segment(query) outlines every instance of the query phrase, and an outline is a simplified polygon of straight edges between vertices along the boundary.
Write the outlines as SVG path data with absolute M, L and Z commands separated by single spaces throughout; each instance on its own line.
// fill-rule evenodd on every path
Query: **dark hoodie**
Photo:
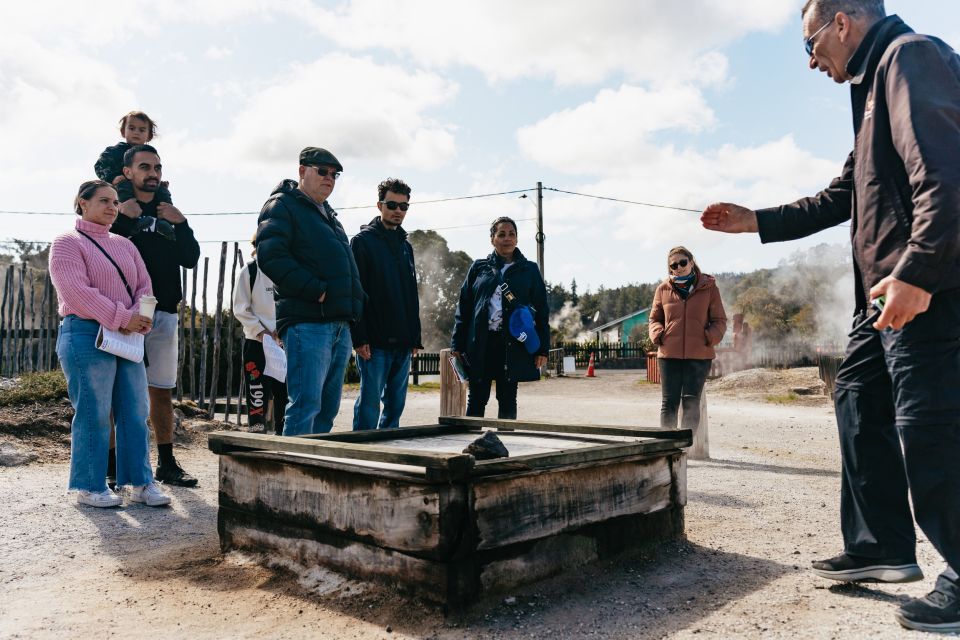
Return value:
M 356 321 L 361 315 L 365 296 L 360 282 L 358 270 L 346 234 L 333 209 L 327 202 L 318 204 L 297 188 L 297 181 L 284 180 L 274 190 L 264 205 L 259 216 L 256 246 L 258 267 L 274 282 L 277 305 L 277 330 L 282 332 L 287 326 L 303 322 Z M 325 292 L 326 296 L 323 303 L 318 300 Z
M 350 328 L 354 346 L 368 344 L 379 349 L 401 349 L 422 348 L 418 295 L 413 248 L 407 240 L 407 233 L 400 227 L 389 231 L 378 216 L 360 230 L 350 243 L 359 272 L 361 284 L 368 297 L 361 319 Z

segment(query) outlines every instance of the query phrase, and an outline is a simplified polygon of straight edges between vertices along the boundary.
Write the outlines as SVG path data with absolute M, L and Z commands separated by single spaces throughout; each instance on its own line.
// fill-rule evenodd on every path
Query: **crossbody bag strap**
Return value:
M 78 229 L 78 232 L 92 242 L 109 261 L 114 266 L 124 285 L 132 303 L 134 302 L 134 296 L 130 286 L 122 271 L 116 262 L 103 247 L 90 236 L 84 232 Z

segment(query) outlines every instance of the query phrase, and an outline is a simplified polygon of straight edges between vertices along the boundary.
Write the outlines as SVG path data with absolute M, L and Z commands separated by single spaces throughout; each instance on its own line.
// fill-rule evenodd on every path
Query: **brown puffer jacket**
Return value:
M 711 360 L 716 356 L 714 346 L 720 343 L 725 333 L 727 321 L 719 290 L 713 277 L 705 274 L 699 274 L 694 289 L 685 301 L 669 281 L 661 283 L 655 293 L 649 319 L 649 336 L 658 347 L 658 358 L 696 359 Z

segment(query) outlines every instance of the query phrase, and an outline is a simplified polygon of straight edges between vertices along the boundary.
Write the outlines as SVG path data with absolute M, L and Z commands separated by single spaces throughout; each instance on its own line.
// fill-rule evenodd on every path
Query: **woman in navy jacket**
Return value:
M 482 417 L 490 394 L 491 382 L 495 381 L 499 419 L 517 419 L 517 382 L 539 380 L 539 371 L 546 364 L 549 347 L 549 315 L 545 285 L 537 265 L 527 260 L 517 248 L 517 224 L 509 217 L 500 217 L 493 222 L 490 232 L 494 252 L 472 265 L 461 288 L 455 319 L 451 348 L 455 356 L 460 357 L 468 371 L 469 383 L 467 416 Z M 527 306 L 531 312 L 534 326 L 529 328 L 535 335 L 521 342 L 510 332 L 512 314 Z M 501 290 L 504 282 L 515 297 L 513 303 L 506 299 Z M 522 315 L 513 320 L 515 327 Z

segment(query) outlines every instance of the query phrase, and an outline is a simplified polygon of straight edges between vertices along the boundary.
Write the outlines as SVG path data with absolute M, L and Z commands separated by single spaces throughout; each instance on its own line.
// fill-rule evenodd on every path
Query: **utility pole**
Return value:
M 537 260 L 539 268 L 541 272 L 541 276 L 545 279 L 544 262 L 544 243 L 545 237 L 543 231 L 543 191 L 542 182 L 538 181 L 537 184 L 537 232 L 536 236 L 537 250 Z

